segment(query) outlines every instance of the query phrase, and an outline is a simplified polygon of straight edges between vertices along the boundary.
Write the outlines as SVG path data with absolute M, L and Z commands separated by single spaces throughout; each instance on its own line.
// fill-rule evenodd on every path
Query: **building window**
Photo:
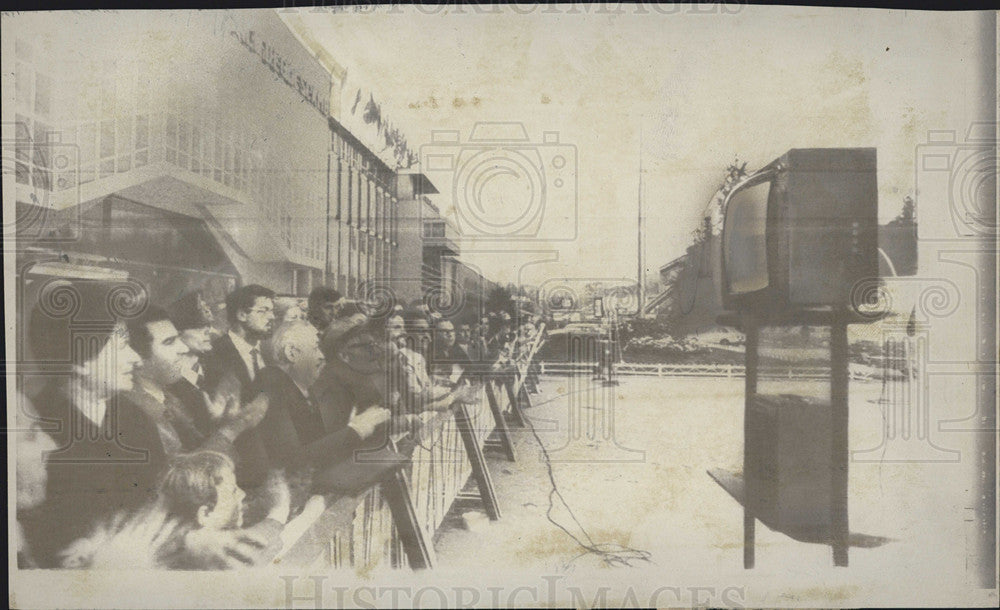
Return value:
M 441 221 L 427 221 L 423 223 L 423 238 L 445 238 L 445 223 Z

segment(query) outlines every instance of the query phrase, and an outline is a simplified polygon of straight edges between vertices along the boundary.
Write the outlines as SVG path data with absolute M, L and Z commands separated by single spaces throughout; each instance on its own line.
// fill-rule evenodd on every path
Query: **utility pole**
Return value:
M 639 156 L 638 208 L 637 231 L 637 298 L 638 304 L 637 317 L 642 317 L 645 299 L 644 276 L 643 235 L 643 206 L 642 189 L 643 185 L 642 146 L 642 126 L 640 121 L 639 133 L 640 137 Z

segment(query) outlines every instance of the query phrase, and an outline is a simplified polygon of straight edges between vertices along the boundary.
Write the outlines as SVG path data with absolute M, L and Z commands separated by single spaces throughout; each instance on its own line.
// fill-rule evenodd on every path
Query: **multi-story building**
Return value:
M 74 276 L 124 272 L 144 284 L 155 301 L 166 302 L 192 287 L 207 289 L 215 299 L 238 283 L 258 282 L 283 293 L 302 294 L 325 279 L 331 243 L 324 220 L 331 205 L 330 102 L 334 81 L 332 69 L 307 52 L 273 10 L 171 14 L 82 14 L 55 27 L 47 14 L 25 16 L 14 38 L 4 40 L 4 78 L 12 74 L 14 103 L 4 105 L 4 146 L 15 160 L 15 180 L 4 180 L 5 206 L 16 201 L 19 278 L 24 285 L 45 274 Z
M 4 156 L 13 159 L 13 179 L 4 181 L 5 217 L 16 219 L 7 241 L 16 236 L 19 291 L 30 303 L 32 290 L 51 277 L 128 277 L 142 284 L 155 302 L 168 303 L 185 291 L 200 288 L 216 303 L 237 284 L 260 283 L 282 294 L 304 296 L 317 285 L 330 285 L 353 298 L 365 297 L 365 286 L 390 284 L 406 303 L 428 295 L 448 308 L 455 287 L 458 234 L 426 196 L 437 192 L 423 174 L 397 171 L 337 120 L 346 71 L 326 52 L 297 37 L 274 11 L 208 11 L 178 14 L 86 14 L 54 27 L 51 14 L 23 15 L 17 35 L 3 40 L 4 90 L 15 94 L 3 108 Z
M 363 296 L 364 286 L 382 284 L 392 276 L 392 261 L 399 246 L 397 217 L 396 172 L 332 117 L 329 121 L 332 136 L 331 173 L 331 187 L 333 204 L 328 217 L 331 250 L 327 268 L 339 291 L 351 297 Z

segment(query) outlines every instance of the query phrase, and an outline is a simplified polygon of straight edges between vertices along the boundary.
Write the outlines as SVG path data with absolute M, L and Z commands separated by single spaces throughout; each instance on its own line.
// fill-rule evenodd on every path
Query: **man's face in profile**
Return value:
M 317 312 L 317 316 L 322 325 L 329 325 L 337 316 L 340 309 L 339 300 L 328 300 L 321 304 Z
M 165 387 L 181 379 L 185 358 L 189 353 L 188 347 L 184 344 L 172 322 L 168 320 L 159 320 L 146 325 L 151 338 L 149 357 L 143 359 L 140 370 L 142 375 L 160 386 Z

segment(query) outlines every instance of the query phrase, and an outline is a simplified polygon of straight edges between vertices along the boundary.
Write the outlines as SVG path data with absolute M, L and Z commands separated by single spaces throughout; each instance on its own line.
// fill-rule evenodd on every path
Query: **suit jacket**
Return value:
M 205 380 L 204 387 L 210 393 L 214 392 L 223 378 L 230 375 L 235 378 L 243 389 L 247 388 L 251 382 L 250 375 L 244 361 L 227 333 L 213 341 L 213 349 L 202 357 L 202 365 L 205 371 Z
M 365 375 L 352 369 L 335 356 L 333 360 L 327 361 L 317 380 L 310 389 L 310 395 L 319 409 L 326 430 L 336 430 L 347 426 L 352 410 L 362 411 L 373 405 L 388 406 L 383 393 L 371 376 Z
M 257 428 L 257 432 L 270 460 L 271 466 L 295 469 L 311 466 L 323 469 L 349 457 L 354 449 L 360 447 L 361 439 L 353 429 L 345 427 L 327 430 L 324 424 L 320 409 L 305 396 L 287 373 L 277 367 L 268 366 L 261 371 L 251 387 L 254 395 L 261 393 L 267 395 L 269 402 L 267 413 Z
M 251 379 L 245 363 L 227 333 L 216 339 L 210 352 L 202 355 L 202 364 L 205 373 L 204 388 L 209 394 L 214 394 L 224 380 L 233 379 L 238 383 L 240 390 L 240 398 L 244 403 L 251 399 L 252 395 L 250 391 Z M 257 487 L 265 481 L 267 474 L 268 457 L 254 428 L 245 432 L 238 438 L 235 444 L 236 475 L 239 486 L 245 488 Z
M 218 425 L 213 421 L 208 408 L 207 398 L 203 390 L 188 380 L 183 378 L 168 387 L 169 392 L 179 400 L 185 415 L 189 418 L 200 434 L 207 437 L 213 433 Z

